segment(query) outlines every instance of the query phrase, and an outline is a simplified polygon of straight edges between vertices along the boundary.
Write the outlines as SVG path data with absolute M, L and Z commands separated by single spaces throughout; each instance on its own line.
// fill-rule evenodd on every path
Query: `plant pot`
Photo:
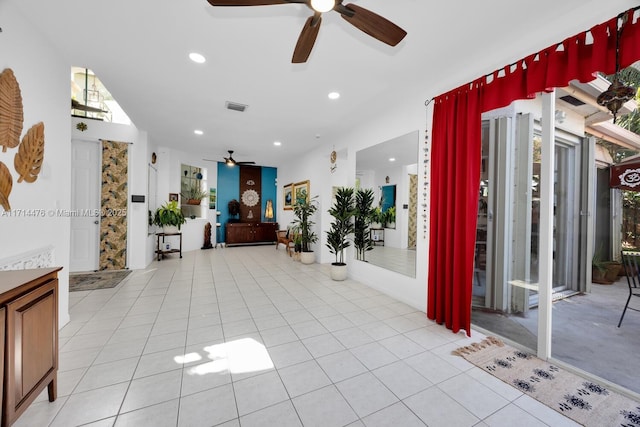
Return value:
M 620 271 L 622 268 L 622 264 L 617 262 L 610 262 L 606 264 L 605 280 L 609 281 L 612 283 L 618 280 L 618 276 Z
M 188 199 L 186 203 L 189 205 L 199 205 L 201 204 L 201 200 L 199 199 Z
M 163 233 L 168 234 L 179 233 L 180 231 L 177 226 L 169 225 L 165 225 L 162 227 Z
M 310 252 L 301 252 L 300 255 L 300 259 L 301 263 L 306 264 L 313 264 L 315 261 L 315 255 L 313 251 L 308 251 Z
M 396 227 L 396 223 L 394 222 L 390 222 L 389 224 L 388 222 L 385 228 L 395 229 Z
M 343 263 L 332 263 L 330 269 L 330 276 L 332 280 L 337 281 L 342 281 L 346 279 L 347 277 L 347 264 Z
M 596 267 L 592 267 L 592 283 L 609 285 L 613 283 L 612 281 L 606 279 L 607 270 L 605 269 L 600 269 Z
M 382 228 L 382 224 L 378 222 L 373 222 L 370 224 L 370 228 L 373 229 L 380 229 Z

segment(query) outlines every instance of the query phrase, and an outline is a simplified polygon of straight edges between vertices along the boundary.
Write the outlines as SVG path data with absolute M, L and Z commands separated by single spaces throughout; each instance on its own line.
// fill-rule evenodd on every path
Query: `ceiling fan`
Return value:
M 255 164 L 255 162 L 253 161 L 237 161 L 233 159 L 232 155 L 234 151 L 232 150 L 228 150 L 229 154 L 229 157 L 223 157 L 224 160 L 226 165 L 230 166 L 241 165 L 248 165 Z M 209 161 L 214 161 L 216 160 L 204 159 L 202 160 Z
M 299 36 L 292 58 L 292 63 L 303 63 L 307 61 L 318 34 L 322 18 L 322 13 L 333 10 L 339 13 L 346 20 L 360 30 L 386 44 L 394 47 L 408 34 L 403 29 L 383 17 L 357 5 L 351 4 L 343 5 L 343 0 L 206 0 L 213 6 L 252 6 L 273 5 L 293 3 L 299 3 L 306 4 L 313 12 L 313 16 L 308 18 Z

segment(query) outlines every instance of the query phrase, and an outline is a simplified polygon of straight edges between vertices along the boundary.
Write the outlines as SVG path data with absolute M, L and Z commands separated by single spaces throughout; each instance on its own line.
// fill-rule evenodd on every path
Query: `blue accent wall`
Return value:
M 226 241 L 225 234 L 225 225 L 229 219 L 228 206 L 229 201 L 233 199 L 240 201 L 240 195 L 239 191 L 240 185 L 240 167 L 228 167 L 224 162 L 218 162 L 217 191 L 217 209 L 222 214 L 217 218 L 221 225 L 220 236 L 220 241 Z M 265 222 L 264 213 L 267 200 L 271 199 L 273 202 L 274 216 L 277 215 L 277 188 L 276 184 L 277 176 L 277 168 L 269 167 L 261 167 L 261 180 L 262 184 L 261 191 L 261 206 L 262 216 L 261 221 Z M 277 221 L 276 217 L 273 221 Z
M 262 209 L 262 223 L 267 221 L 264 215 L 266 208 L 266 201 L 270 199 L 273 203 L 274 218 L 269 221 L 277 222 L 277 194 L 276 192 L 277 188 L 276 184 L 277 174 L 277 168 L 269 167 L 262 167 L 261 181 L 262 185 L 261 191 L 262 197 L 261 203 Z
M 228 203 L 233 199 L 240 200 L 239 189 L 239 178 L 240 168 L 227 166 L 224 162 L 218 162 L 217 192 L 218 196 L 218 210 L 222 213 L 219 217 L 219 221 L 221 224 L 220 237 L 221 241 L 226 241 L 225 236 L 225 226 L 229 218 L 228 207 Z

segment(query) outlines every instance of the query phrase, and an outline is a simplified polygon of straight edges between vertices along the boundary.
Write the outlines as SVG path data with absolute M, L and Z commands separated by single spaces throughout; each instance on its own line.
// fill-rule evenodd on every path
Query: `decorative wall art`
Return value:
M 179 201 L 179 197 L 178 193 L 169 193 L 169 201 L 174 201 L 178 202 Z
M 262 188 L 262 171 L 260 167 L 245 165 L 240 165 L 239 182 L 240 199 L 241 203 L 240 212 L 240 222 L 246 222 L 261 221 L 262 215 L 261 196 Z
M 8 148 L 20 147 L 14 158 L 14 166 L 19 175 L 18 183 L 24 182 L 33 183 L 40 172 L 44 157 L 44 124 L 40 122 L 30 128 L 20 142 L 20 138 L 23 128 L 23 111 L 22 98 L 19 84 L 12 70 L 7 67 L 0 75 L 0 146 L 2 146 L 2 152 L 6 152 Z M 9 196 L 12 190 L 13 184 L 12 175 L 7 166 L 0 162 L 0 204 L 6 211 L 10 210 Z
M 32 183 L 36 180 L 41 169 L 44 156 L 44 147 L 45 143 L 44 134 L 44 123 L 40 122 L 30 128 L 23 138 L 18 151 L 14 159 L 14 166 L 19 175 L 18 183 L 24 181 Z
M 293 185 L 294 184 L 290 183 L 288 184 L 283 186 L 283 209 L 286 210 L 291 210 L 293 206 Z
M 11 69 L 5 69 L 0 75 L 0 143 L 3 152 L 7 152 L 7 148 L 14 148 L 19 145 L 23 126 L 23 109 L 21 93 L 19 85 Z
M 300 198 L 309 199 L 310 191 L 310 180 L 305 180 L 307 181 L 303 181 L 293 184 L 293 196 L 294 204 Z
M 100 270 L 121 270 L 126 268 L 127 235 L 128 171 L 128 144 L 119 142 L 102 140 L 102 176 L 101 199 L 100 244 Z
M 4 209 L 6 211 L 10 211 L 9 194 L 11 193 L 12 185 L 12 178 L 11 174 L 9 170 L 4 163 L 0 162 L 0 204 Z
M 215 209 L 216 207 L 216 201 L 217 197 L 216 192 L 216 188 L 210 188 L 209 195 L 209 209 Z

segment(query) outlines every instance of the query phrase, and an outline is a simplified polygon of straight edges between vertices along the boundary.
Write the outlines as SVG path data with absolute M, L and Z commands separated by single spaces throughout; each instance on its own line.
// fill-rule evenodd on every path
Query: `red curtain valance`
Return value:
M 481 144 L 481 113 L 505 106 L 518 99 L 534 98 L 536 93 L 566 86 L 574 78 L 584 83 L 593 80 L 597 71 L 614 74 L 616 65 L 616 36 L 622 17 L 627 19 L 620 36 L 620 67 L 627 67 L 640 58 L 640 20 L 634 20 L 634 9 L 541 51 L 493 73 L 437 97 L 434 104 L 432 147 L 429 265 L 427 313 L 429 318 L 444 324 L 455 332 L 465 330 L 470 336 L 472 282 L 480 168 Z

